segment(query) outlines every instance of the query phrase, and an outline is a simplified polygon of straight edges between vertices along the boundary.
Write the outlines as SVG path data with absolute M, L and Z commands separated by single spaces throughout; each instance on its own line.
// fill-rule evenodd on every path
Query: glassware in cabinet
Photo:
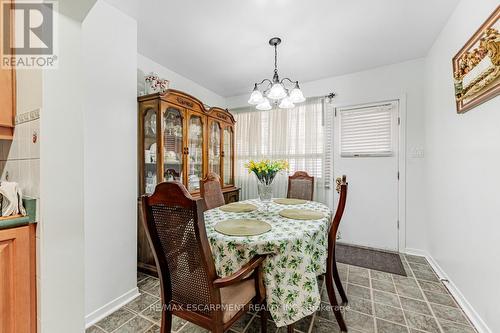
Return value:
M 163 143 L 164 147 L 163 164 L 163 181 L 169 181 L 175 180 L 178 181 L 182 181 L 183 165 L 183 119 L 181 110 L 170 106 L 165 111 L 163 117 Z
M 188 132 L 187 162 L 187 171 L 188 179 L 187 183 L 189 192 L 196 192 L 200 190 L 201 186 L 201 181 L 203 177 L 203 124 L 201 116 L 191 115 L 189 119 Z
M 224 134 L 223 141 L 224 145 L 223 150 L 223 180 L 224 186 L 230 185 L 234 185 L 233 168 L 233 160 L 234 138 L 234 133 L 231 127 L 224 127 Z
M 208 171 L 213 172 L 220 176 L 221 176 L 221 128 L 219 122 L 215 121 L 211 121 L 210 126 L 208 145 L 209 145 L 208 154 Z
M 143 124 L 143 156 L 144 160 L 143 175 L 144 193 L 148 194 L 153 193 L 157 182 L 157 112 L 153 109 L 149 109 L 144 113 Z

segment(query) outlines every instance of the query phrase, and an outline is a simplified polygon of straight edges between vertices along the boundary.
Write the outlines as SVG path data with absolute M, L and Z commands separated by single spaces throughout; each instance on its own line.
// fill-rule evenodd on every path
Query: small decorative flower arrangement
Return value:
M 169 81 L 165 79 L 160 79 L 157 73 L 151 73 L 145 76 L 146 88 L 146 94 L 159 93 L 164 93 L 169 87 Z
M 284 171 L 289 169 L 289 165 L 287 161 L 283 160 L 277 160 L 273 161 L 267 160 L 255 161 L 251 160 L 244 165 L 248 169 L 249 173 L 253 172 L 256 176 L 258 180 L 258 191 L 260 200 L 264 202 L 269 202 L 272 197 L 272 184 L 275 177 L 279 172 Z

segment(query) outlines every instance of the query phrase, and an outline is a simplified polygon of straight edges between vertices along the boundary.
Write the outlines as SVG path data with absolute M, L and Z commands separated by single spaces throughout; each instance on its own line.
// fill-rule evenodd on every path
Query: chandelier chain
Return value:
M 275 72 L 277 72 L 277 46 L 276 44 L 274 45 L 275 51 L 275 57 L 274 61 L 275 60 L 274 62 Z

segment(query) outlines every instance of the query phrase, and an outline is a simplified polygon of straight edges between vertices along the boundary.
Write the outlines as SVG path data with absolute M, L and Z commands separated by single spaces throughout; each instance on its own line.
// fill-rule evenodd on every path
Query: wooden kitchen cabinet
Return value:
M 13 136 L 14 129 L 15 123 L 14 123 L 16 103 L 15 102 L 16 87 L 15 86 L 15 69 L 0 69 L 0 139 L 12 140 Z
M 14 68 L 4 68 L 0 67 L 0 139 L 8 140 L 12 140 L 14 132 L 16 109 L 16 73 Z M 0 45 L 4 45 L 3 34 L 0 37 Z M 11 41 L 13 38 L 13 34 L 11 34 Z M 3 12 L 1 16 L 3 19 Z
M 29 224 L 31 225 L 14 228 L 0 230 L 0 333 L 36 333 L 36 275 L 35 230 L 36 224 Z

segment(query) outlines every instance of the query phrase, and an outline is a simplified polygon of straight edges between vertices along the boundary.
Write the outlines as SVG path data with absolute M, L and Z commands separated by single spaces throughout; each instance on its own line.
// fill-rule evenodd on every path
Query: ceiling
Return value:
M 111 4 L 138 20 L 138 51 L 145 56 L 225 97 L 249 93 L 253 87 L 253 83 L 267 77 L 271 79 L 273 68 L 273 49 L 267 42 L 271 37 L 278 36 L 284 40 L 278 48 L 278 67 L 281 77 L 286 77 L 303 82 L 345 74 L 425 56 L 459 0 L 308 0 L 201 0 L 106 0 Z

